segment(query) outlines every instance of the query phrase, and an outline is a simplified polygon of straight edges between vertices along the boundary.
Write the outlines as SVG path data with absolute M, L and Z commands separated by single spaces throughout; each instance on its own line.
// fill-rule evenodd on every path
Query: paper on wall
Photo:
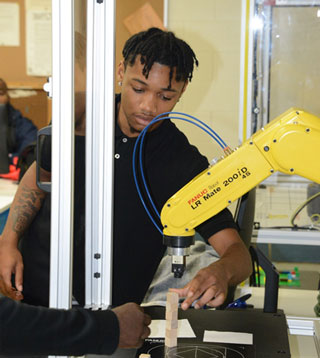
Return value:
M 51 13 L 50 1 L 46 1 L 26 0 L 26 51 L 27 75 L 32 76 L 50 76 L 52 72 L 52 64 L 51 55 L 52 51 L 51 32 Z
M 9 3 L 5 2 L 0 4 L 0 46 L 20 46 L 20 24 L 19 7 L 19 3 Z

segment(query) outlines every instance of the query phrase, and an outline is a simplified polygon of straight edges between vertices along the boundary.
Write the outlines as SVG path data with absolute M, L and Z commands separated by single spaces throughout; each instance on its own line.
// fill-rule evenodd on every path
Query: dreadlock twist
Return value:
M 176 37 L 173 32 L 168 31 L 164 31 L 158 28 L 153 27 L 145 31 L 137 33 L 127 40 L 122 51 L 125 68 L 128 64 L 133 67 L 136 57 L 140 55 L 141 64 L 144 65 L 142 74 L 147 78 L 154 62 L 171 67 L 170 68 L 169 79 L 169 89 L 170 87 L 174 69 L 176 69 L 175 80 L 178 81 L 191 81 L 193 73 L 194 65 L 198 66 L 198 61 L 191 47 L 184 41 Z

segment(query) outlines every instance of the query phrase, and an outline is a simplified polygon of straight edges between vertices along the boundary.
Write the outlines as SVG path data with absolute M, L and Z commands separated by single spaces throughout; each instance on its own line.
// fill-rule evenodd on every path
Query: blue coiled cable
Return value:
M 223 140 L 213 129 L 203 122 L 197 118 L 193 116 L 180 112 L 165 112 L 155 117 L 142 131 L 139 135 L 136 141 L 134 148 L 132 162 L 134 179 L 138 194 L 141 201 L 149 217 L 162 236 L 163 233 L 161 229 L 155 221 L 150 212 L 146 204 L 141 192 L 137 178 L 136 165 L 136 157 L 137 149 L 140 142 L 139 155 L 139 164 L 142 181 L 148 198 L 152 207 L 154 211 L 160 220 L 160 215 L 155 205 L 148 188 L 145 178 L 143 167 L 142 152 L 143 154 L 143 142 L 146 134 L 150 126 L 157 122 L 167 119 L 176 119 L 185 121 L 191 123 L 195 125 L 204 131 L 215 140 L 224 151 L 228 146 Z M 175 115 L 184 116 L 188 118 L 178 117 Z M 171 117 L 168 115 L 173 115 Z

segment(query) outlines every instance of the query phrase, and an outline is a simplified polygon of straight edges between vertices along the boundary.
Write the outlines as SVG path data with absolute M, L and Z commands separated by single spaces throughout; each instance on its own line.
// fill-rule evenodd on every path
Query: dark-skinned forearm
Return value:
M 29 187 L 22 185 L 17 201 L 13 204 L 11 212 L 11 229 L 19 236 L 23 234 L 26 229 L 30 224 L 37 213 L 42 204 L 45 194 L 42 190 L 36 189 L 30 189 Z
M 209 238 L 209 242 L 220 256 L 220 260 L 219 260 L 211 265 L 216 266 L 220 266 L 222 271 L 225 273 L 225 278 L 229 285 L 235 285 L 245 279 L 251 274 L 252 268 L 251 258 L 248 249 L 246 248 L 237 231 L 233 229 L 224 229 Z
M 19 239 L 29 226 L 39 210 L 46 195 L 47 194 L 36 186 L 36 168 L 34 163 L 25 174 L 20 183 L 13 201 L 11 205 L 8 217 L 2 236 L 2 240 L 5 240 L 9 243 L 17 245 Z
M 229 247 L 221 258 L 214 265 L 222 267 L 226 275 L 226 279 L 229 286 L 235 286 L 247 278 L 251 274 L 252 268 L 251 260 L 250 255 L 247 249 L 244 244 L 242 242 L 233 244 Z

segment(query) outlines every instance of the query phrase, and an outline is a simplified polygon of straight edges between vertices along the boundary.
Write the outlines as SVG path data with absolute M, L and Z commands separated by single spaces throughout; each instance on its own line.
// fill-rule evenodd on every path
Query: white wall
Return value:
M 318 16 L 319 7 L 280 7 L 274 9 L 273 15 L 272 48 L 270 75 L 271 86 L 270 95 L 270 118 L 274 118 L 293 106 L 301 108 L 314 114 L 320 117 L 320 103 L 319 99 L 320 89 L 320 66 L 319 62 L 320 52 L 320 19 Z
M 194 73 L 194 77 L 187 90 L 175 109 L 195 116 L 204 121 L 220 134 L 230 147 L 238 146 L 238 128 L 240 56 L 241 0 L 169 0 L 168 11 L 168 28 L 187 42 L 194 50 L 200 63 L 199 67 Z M 190 141 L 198 147 L 203 154 L 207 155 L 209 160 L 222 152 L 209 136 L 193 125 L 179 121 L 178 125 L 187 134 Z

